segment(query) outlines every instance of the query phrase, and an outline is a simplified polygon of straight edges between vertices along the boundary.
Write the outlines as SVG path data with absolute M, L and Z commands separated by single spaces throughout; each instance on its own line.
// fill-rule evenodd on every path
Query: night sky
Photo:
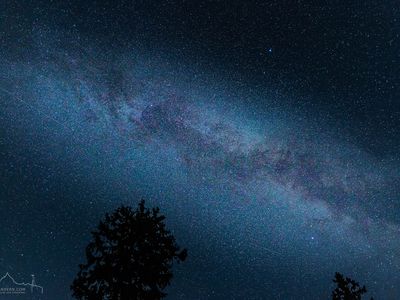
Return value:
M 115 1 L 1 0 L 0 8 L 0 277 L 7 272 L 20 281 L 30 282 L 32 273 L 44 290 L 43 299 L 71 299 L 69 287 L 84 258 L 84 249 L 90 238 L 90 233 L 103 215 L 122 204 L 135 206 L 143 197 L 149 206 L 159 206 L 179 244 L 189 250 L 188 261 L 177 266 L 167 299 L 329 299 L 336 270 L 366 285 L 370 295 L 378 299 L 400 299 L 400 11 L 398 1 L 307 1 L 165 0 Z

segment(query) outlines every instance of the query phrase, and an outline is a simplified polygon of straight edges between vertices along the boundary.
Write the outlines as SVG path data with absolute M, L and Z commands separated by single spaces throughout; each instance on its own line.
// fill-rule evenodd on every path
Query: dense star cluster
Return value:
M 88 1 L 34 1 L 24 6 L 16 1 L 6 1 L 0 5 L 0 102 L 0 169 L 1 230 L 0 271 L 28 281 L 32 273 L 45 290 L 44 299 L 70 299 L 69 287 L 81 258 L 91 230 L 103 213 L 122 204 L 135 206 L 142 196 L 161 208 L 173 232 L 190 253 L 187 263 L 176 268 L 175 282 L 168 291 L 170 299 L 316 299 L 330 297 L 330 279 L 337 270 L 352 275 L 365 284 L 373 297 L 385 299 L 400 294 L 397 275 L 400 269 L 399 158 L 400 108 L 398 104 L 400 72 L 396 69 L 399 47 L 398 12 L 388 3 L 369 1 L 362 5 L 333 3 L 321 5 L 284 1 L 257 1 L 251 4 L 221 1 L 125 1 L 92 3 Z

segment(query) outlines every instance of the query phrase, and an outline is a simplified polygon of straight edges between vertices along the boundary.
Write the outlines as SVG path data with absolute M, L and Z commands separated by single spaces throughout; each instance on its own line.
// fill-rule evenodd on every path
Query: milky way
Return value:
M 389 157 L 377 158 L 351 142 L 344 130 L 334 130 L 307 117 L 307 111 L 292 112 L 287 104 L 280 104 L 281 95 L 272 96 L 256 89 L 249 91 L 219 74 L 180 62 L 176 57 L 160 56 L 157 52 L 131 47 L 119 52 L 62 38 L 62 43 L 42 37 L 37 41 L 36 53 L 27 60 L 3 60 L 1 67 L 4 71 L 1 83 L 2 96 L 9 101 L 19 101 L 30 113 L 32 128 L 44 123 L 52 140 L 66 140 L 67 147 L 76 161 L 91 160 L 94 169 L 114 183 L 116 189 L 137 187 L 155 203 L 165 208 L 174 226 L 188 225 L 188 248 L 196 246 L 196 240 L 214 240 L 229 269 L 238 271 L 232 255 L 252 266 L 250 272 L 261 272 L 258 268 L 272 269 L 284 266 L 295 270 L 293 274 L 334 272 L 340 267 L 356 273 L 373 287 L 379 275 L 393 283 L 386 275 L 399 269 L 399 220 L 393 212 L 397 209 L 398 184 L 397 163 Z M 270 105 L 259 109 L 246 102 L 246 98 L 266 98 Z M 180 273 L 188 289 L 197 287 L 201 298 L 201 283 L 190 283 L 193 278 L 185 275 L 183 268 Z M 207 259 L 193 249 L 193 264 L 195 268 Z M 271 284 L 269 278 L 262 282 L 255 282 L 256 287 Z M 206 281 L 206 276 L 199 271 L 199 277 Z M 211 278 L 222 276 L 214 272 Z M 350 269 L 356 261 L 358 268 Z M 268 274 L 279 274 L 278 270 Z

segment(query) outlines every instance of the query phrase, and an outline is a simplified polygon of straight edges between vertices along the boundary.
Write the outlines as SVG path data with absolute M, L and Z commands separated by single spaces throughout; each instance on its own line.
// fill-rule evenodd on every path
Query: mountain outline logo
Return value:
M 15 294 L 13 295 L 22 294 L 26 294 L 29 289 L 31 293 L 38 292 L 42 294 L 44 290 L 42 286 L 36 284 L 35 279 L 35 277 L 32 273 L 32 282 L 30 283 L 18 282 L 8 273 L 10 272 L 6 272 L 6 274 L 0 278 L 0 295 L 6 295 L 4 294 L 10 295 Z M 1 285 L 8 280 L 15 286 L 6 287 L 2 287 Z

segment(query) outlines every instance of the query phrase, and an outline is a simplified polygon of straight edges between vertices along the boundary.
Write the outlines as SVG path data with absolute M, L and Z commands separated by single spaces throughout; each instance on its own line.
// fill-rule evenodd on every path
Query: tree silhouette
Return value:
M 133 299 L 137 300 L 160 299 L 167 295 L 162 291 L 170 282 L 173 276 L 171 269 L 174 261 L 180 262 L 185 260 L 187 255 L 187 249 L 180 250 L 174 237 L 165 227 L 164 221 L 165 217 L 159 214 L 159 208 L 145 209 L 145 201 L 142 200 L 135 211 L 130 207 L 122 206 L 118 208 L 111 214 L 106 214 L 104 220 L 100 221 L 96 231 L 92 231 L 92 240 L 86 248 L 86 255 L 87 263 L 79 265 L 80 269 L 71 286 L 74 298 L 89 300 L 100 299 L 123 300 Z
M 336 272 L 335 275 L 335 279 L 332 281 L 337 284 L 337 286 L 332 293 L 332 299 L 335 300 L 361 300 L 361 296 L 367 292 L 367 290 L 365 286 L 360 287 L 359 283 L 350 278 L 346 277 L 346 278 L 340 273 Z M 373 300 L 372 297 L 371 300 Z

